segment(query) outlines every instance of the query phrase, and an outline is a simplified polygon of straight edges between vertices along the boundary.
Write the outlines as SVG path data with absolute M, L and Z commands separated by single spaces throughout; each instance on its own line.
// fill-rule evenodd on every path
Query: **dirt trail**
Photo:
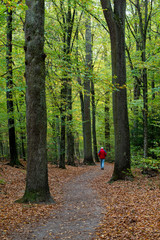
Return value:
M 64 185 L 63 193 L 64 191 L 64 203 L 60 209 L 53 212 L 52 217 L 46 224 L 42 224 L 35 228 L 31 227 L 18 236 L 15 236 L 11 239 L 15 240 L 26 239 L 35 239 L 40 240 L 44 239 L 51 240 L 61 239 L 84 240 L 96 239 L 95 230 L 100 223 L 103 218 L 103 213 L 105 210 L 103 206 L 102 202 L 97 194 L 96 190 L 91 187 L 91 183 L 95 178 L 108 171 L 110 169 L 105 169 L 104 171 L 100 170 L 99 164 L 98 166 L 93 166 L 91 170 L 86 172 L 72 180 Z

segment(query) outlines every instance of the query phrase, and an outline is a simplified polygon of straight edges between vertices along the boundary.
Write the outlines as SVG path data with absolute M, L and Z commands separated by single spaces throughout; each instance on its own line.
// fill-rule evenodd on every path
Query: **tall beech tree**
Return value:
M 46 141 L 47 127 L 46 103 L 45 88 L 45 58 L 46 56 L 44 52 L 44 13 L 45 9 L 44 4 L 44 0 L 25 0 L 29 10 L 26 11 L 25 34 L 25 62 L 26 70 L 25 68 L 26 86 L 27 84 L 26 93 L 26 107 L 27 135 L 27 169 L 26 186 L 25 193 L 22 199 L 18 200 L 21 202 L 53 202 L 52 198 L 51 198 L 49 189 L 48 180 L 47 155 Z
M 84 136 L 84 163 L 87 164 L 94 164 L 92 153 L 92 148 L 91 129 L 91 124 L 90 105 L 90 88 L 91 80 L 90 82 L 92 70 L 92 44 L 91 25 L 91 17 L 88 15 L 86 19 L 86 70 L 84 82 Z
M 67 87 L 67 111 L 68 109 L 67 118 L 67 124 L 68 122 L 67 131 L 67 164 L 70 165 L 74 166 L 75 165 L 74 147 L 74 140 L 73 129 L 73 125 L 72 120 L 73 122 L 72 109 L 72 80 L 70 75 L 71 73 L 71 57 L 70 57 L 72 50 L 72 45 L 74 40 L 72 40 L 73 27 L 75 19 L 76 8 L 76 4 L 72 10 L 71 6 L 71 2 L 72 1 L 68 0 L 68 10 L 66 18 L 66 24 L 67 22 L 66 31 L 67 31 L 66 34 L 67 45 L 66 52 L 67 71 L 69 76 L 67 82 L 68 82 Z
M 113 95 L 113 118 L 114 122 L 115 142 L 115 165 L 113 174 L 111 180 L 125 179 L 126 175 L 130 174 L 130 143 L 129 128 L 128 117 L 127 102 L 126 79 L 126 71 L 125 48 L 125 26 L 126 4 L 126 0 L 114 0 L 114 4 L 111 5 L 111 0 L 101 0 L 101 3 L 105 19 L 107 23 L 109 29 L 111 42 L 112 68 Z
M 80 86 L 79 93 L 80 100 L 81 106 L 82 123 L 82 127 L 83 139 L 83 149 L 85 149 L 85 140 L 84 125 L 85 121 L 84 120 L 84 98 L 82 90 L 82 83 L 80 74 L 79 63 L 79 51 L 78 47 L 79 49 L 78 40 L 79 40 L 78 35 L 78 30 L 77 28 L 76 37 L 76 45 L 77 43 L 76 49 L 76 53 L 77 71 L 78 75 L 77 73 L 77 81 Z
M 13 69 L 12 50 L 12 31 L 13 33 L 12 24 L 12 17 L 13 13 L 11 5 L 10 8 L 8 5 L 7 10 L 7 35 L 6 54 L 6 66 L 7 70 L 6 85 L 7 89 L 6 91 L 7 103 L 8 123 L 9 138 L 10 156 L 10 164 L 11 166 L 20 165 L 20 163 L 18 159 L 17 149 L 16 142 L 15 127 L 14 112 L 13 93 Z

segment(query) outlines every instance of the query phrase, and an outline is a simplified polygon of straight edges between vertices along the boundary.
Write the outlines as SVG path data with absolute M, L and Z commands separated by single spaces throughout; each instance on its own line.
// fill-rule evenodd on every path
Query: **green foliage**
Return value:
M 4 179 L 0 179 L 0 184 L 5 185 L 3 184 L 7 184 L 6 183 Z
M 109 159 L 114 160 L 114 135 L 112 111 L 112 78 L 110 40 L 100 3 L 94 0 L 86 1 L 70 1 L 70 6 L 72 10 L 72 15 L 75 8 L 75 20 L 73 28 L 71 46 L 72 44 L 72 50 L 70 54 L 70 66 L 69 71 L 66 67 L 66 58 L 64 51 L 66 44 L 64 41 L 64 35 L 67 27 L 66 22 L 67 17 L 68 1 L 63 1 L 63 7 L 58 0 L 54 1 L 47 0 L 45 3 L 46 8 L 45 21 L 45 40 L 46 66 L 46 90 L 48 125 L 48 160 L 55 161 L 58 156 L 57 151 L 60 134 L 60 107 L 63 101 L 60 97 L 62 80 L 67 74 L 67 79 L 71 78 L 73 96 L 72 94 L 73 107 L 72 111 L 73 117 L 73 122 L 68 124 L 72 129 L 75 135 L 79 135 L 77 139 L 82 154 L 83 150 L 83 144 L 82 121 L 79 92 L 83 90 L 83 86 L 85 75 L 85 14 L 91 14 L 92 18 L 93 54 L 93 75 L 90 76 L 94 83 L 95 87 L 96 119 L 97 141 L 98 147 L 105 146 L 104 124 L 105 122 L 105 98 L 109 91 L 109 110 L 110 138 L 111 150 Z M 159 139 L 160 131 L 160 112 L 159 108 L 160 96 L 159 76 L 160 72 L 160 45 L 158 36 L 159 32 L 159 28 L 158 24 L 159 18 L 159 3 L 154 1 L 153 8 L 153 13 L 149 24 L 151 28 L 147 32 L 146 57 L 146 62 L 141 61 L 142 50 L 137 49 L 135 38 L 140 42 L 141 37 L 138 31 L 135 31 L 138 26 L 138 17 L 135 13 L 133 4 L 131 6 L 131 1 L 127 1 L 127 19 L 130 24 L 130 29 L 126 26 L 126 43 L 129 49 L 130 55 L 134 69 L 131 69 L 131 63 L 127 57 L 127 83 L 128 103 L 131 139 L 131 146 L 133 157 L 133 164 L 138 166 L 141 161 L 143 154 L 143 104 L 142 93 L 143 89 L 141 76 L 144 68 L 147 68 L 148 78 L 148 135 L 149 157 L 160 159 L 160 143 Z M 14 110 L 17 142 L 20 153 L 22 132 L 26 136 L 26 110 L 25 101 L 26 85 L 24 75 L 25 70 L 24 33 L 25 12 L 26 8 L 25 1 L 10 1 L 6 0 L 0 2 L 0 102 L 0 141 L 4 147 L 3 157 L 8 155 L 8 134 L 6 100 L 6 7 L 3 3 L 8 4 L 13 10 L 13 76 L 14 87 L 13 90 Z M 140 94 L 139 99 L 134 100 L 134 90 L 135 76 L 140 80 Z M 139 157 L 134 157 L 135 152 L 139 152 Z M 78 77 L 81 81 L 81 85 L 77 82 Z M 135 37 L 132 35 L 131 30 L 135 32 Z M 76 33 L 78 29 L 78 39 L 76 39 Z M 143 21 L 144 19 L 144 12 L 142 11 Z M 66 99 L 62 104 L 66 105 Z M 151 85 L 154 80 L 154 86 Z
M 154 159 L 151 157 L 146 158 L 142 158 L 140 154 L 139 156 L 138 154 L 136 155 L 132 155 L 132 167 L 134 168 L 138 168 L 136 167 L 143 169 L 154 169 L 159 170 L 160 168 L 160 158 L 158 159 Z

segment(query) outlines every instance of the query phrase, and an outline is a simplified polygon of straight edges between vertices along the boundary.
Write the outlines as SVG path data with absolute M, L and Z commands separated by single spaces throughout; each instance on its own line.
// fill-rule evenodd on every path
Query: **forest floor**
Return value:
M 152 177 L 141 174 L 139 169 L 133 170 L 134 177 L 134 181 L 117 181 L 111 184 L 107 183 L 112 175 L 114 165 L 106 162 L 104 171 L 100 170 L 99 162 L 96 166 L 85 166 L 73 167 L 69 166 L 64 170 L 50 164 L 48 165 L 49 173 L 49 179 L 50 191 L 56 203 L 47 205 L 41 204 L 22 204 L 14 203 L 14 201 L 22 197 L 25 189 L 25 182 L 26 170 L 19 168 L 13 168 L 2 162 L 0 164 L 0 240 L 7 240 L 35 239 L 39 240 L 43 239 L 54 240 L 58 239 L 85 240 L 111 239 L 124 240 L 136 239 L 139 240 L 156 240 L 160 239 L 160 175 Z

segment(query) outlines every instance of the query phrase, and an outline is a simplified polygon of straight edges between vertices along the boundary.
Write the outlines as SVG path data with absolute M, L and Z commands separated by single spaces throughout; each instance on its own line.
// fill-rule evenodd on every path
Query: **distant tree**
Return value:
M 61 124 L 60 150 L 60 155 L 59 168 L 65 168 L 65 161 L 67 156 L 67 164 L 71 165 L 75 165 L 74 158 L 74 143 L 73 126 L 72 119 L 73 121 L 72 110 L 72 88 L 71 67 L 72 63 L 71 62 L 71 54 L 73 46 L 74 39 L 73 34 L 73 29 L 75 18 L 76 4 L 72 4 L 72 0 L 60 1 L 58 5 L 55 0 L 52 5 L 56 8 L 56 15 L 57 21 L 61 30 L 60 38 L 63 44 L 62 51 L 57 54 L 61 56 L 62 65 L 61 74 L 62 74 L 61 81 L 61 102 L 60 106 Z M 58 18 L 60 14 L 61 18 Z M 65 153 L 67 149 L 67 154 Z
M 20 165 L 20 163 L 18 159 L 17 148 L 16 143 L 15 124 L 14 115 L 14 111 L 13 92 L 13 69 L 12 50 L 12 36 L 13 32 L 12 23 L 12 14 L 13 16 L 12 8 L 13 7 L 9 6 L 7 8 L 7 41 L 6 48 L 7 46 L 6 59 L 7 77 L 6 76 L 7 88 L 6 95 L 7 99 L 7 103 L 8 121 L 9 141 L 10 155 L 10 164 L 11 166 Z
M 77 71 L 78 75 L 77 73 L 77 81 L 80 87 L 79 92 L 79 94 L 81 106 L 82 124 L 82 128 L 83 138 L 83 149 L 85 149 L 85 134 L 84 130 L 85 132 L 84 128 L 85 130 L 84 125 L 85 121 L 84 120 L 84 98 L 82 90 L 82 80 L 80 75 L 79 60 L 79 50 L 78 39 L 79 41 L 78 34 L 78 30 L 77 28 L 76 36 L 76 40 L 77 44 L 76 49 L 76 53 Z
M 132 30 L 131 26 L 132 25 L 128 23 L 129 27 L 134 38 L 136 42 L 136 49 L 141 52 L 141 62 L 145 63 L 147 59 L 146 47 L 147 39 L 147 35 L 149 32 L 149 23 L 151 20 L 151 18 L 153 10 L 153 0 L 149 1 L 150 0 L 140 1 L 142 0 L 137 0 L 134 2 L 130 0 L 132 8 L 133 9 L 134 9 L 136 21 L 135 27 Z M 143 138 L 144 142 L 143 143 L 144 153 L 144 157 L 145 159 L 148 155 L 148 77 L 148 73 L 147 69 L 144 64 L 144 66 L 140 73 L 141 73 L 140 79 L 139 80 L 137 76 L 135 76 L 135 89 L 134 93 L 135 99 L 139 98 L 140 94 L 139 86 L 141 82 L 143 93 Z M 134 67 L 131 64 L 132 68 Z
M 75 164 L 74 143 L 73 124 L 72 105 L 73 100 L 72 99 L 72 80 L 70 75 L 71 73 L 71 59 L 72 45 L 74 40 L 72 40 L 73 31 L 73 27 L 75 19 L 76 6 L 75 4 L 73 9 L 72 10 L 71 4 L 71 0 L 68 0 L 68 10 L 66 20 L 67 25 L 66 30 L 66 38 L 67 44 L 66 53 L 66 57 L 68 76 L 69 74 L 68 78 L 67 83 L 68 81 L 67 88 L 67 124 L 68 122 L 67 131 L 67 164 L 70 165 L 74 166 Z
M 109 97 L 109 93 L 107 90 L 105 97 L 105 148 L 108 153 L 110 150 L 110 125 L 109 118 L 110 120 L 109 105 L 109 99 L 110 101 Z
M 95 90 L 94 81 L 92 77 L 91 82 L 91 88 L 92 104 L 92 127 L 93 143 L 93 150 L 95 161 L 97 162 L 99 161 L 97 147 L 97 143 L 96 128 L 96 110 L 95 95 Z
M 84 136 L 84 163 L 87 164 L 94 164 L 92 153 L 92 148 L 91 129 L 91 124 L 90 105 L 91 107 L 90 100 L 90 86 L 91 82 L 92 66 L 92 44 L 91 25 L 91 17 L 89 16 L 87 16 L 86 21 L 86 70 L 84 82 Z
M 27 85 L 26 92 L 26 103 L 27 139 L 27 169 L 26 186 L 25 193 L 22 199 L 19 200 L 19 202 L 53 202 L 50 194 L 48 182 L 47 151 L 46 145 L 47 123 L 46 107 L 45 84 L 45 58 L 46 56 L 44 52 L 44 0 L 27 0 L 26 3 L 29 9 L 26 11 L 25 34 L 25 46 L 26 84 Z
M 23 92 L 20 97 L 19 101 L 16 100 L 16 104 L 17 110 L 19 116 L 18 117 L 19 126 L 20 130 L 21 148 L 20 149 L 20 157 L 24 159 L 22 160 L 26 160 L 25 142 L 26 140 L 26 130 L 25 125 L 26 125 L 25 121 L 25 117 L 23 113 L 22 115 L 21 109 L 25 101 L 25 98 Z

